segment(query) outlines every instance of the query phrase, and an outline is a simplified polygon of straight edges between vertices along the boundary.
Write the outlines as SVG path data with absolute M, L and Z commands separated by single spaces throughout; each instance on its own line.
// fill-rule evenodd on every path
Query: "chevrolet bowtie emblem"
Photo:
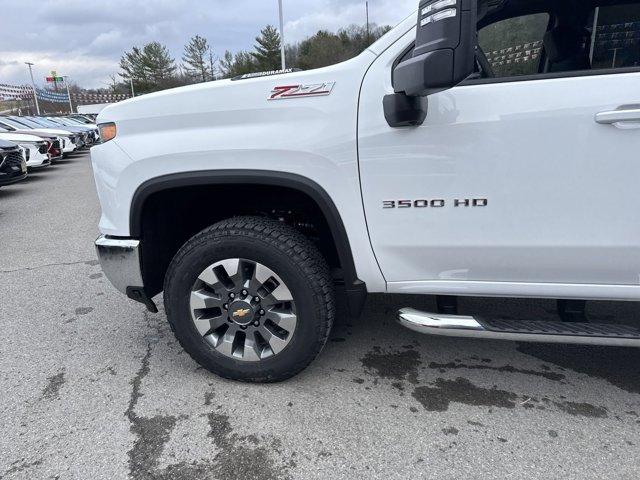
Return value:
M 234 317 L 243 318 L 250 313 L 250 309 L 239 309 L 233 313 L 233 315 Z

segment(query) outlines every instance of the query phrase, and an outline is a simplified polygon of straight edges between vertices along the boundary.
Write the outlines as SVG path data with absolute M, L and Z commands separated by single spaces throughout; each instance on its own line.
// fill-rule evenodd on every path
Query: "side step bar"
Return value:
M 613 325 L 582 323 L 573 323 L 540 321 L 496 320 L 487 320 L 476 317 L 428 313 L 409 308 L 398 311 L 398 319 L 400 324 L 417 332 L 430 335 L 530 342 L 593 345 L 631 347 L 640 347 L 640 329 L 622 325 Z

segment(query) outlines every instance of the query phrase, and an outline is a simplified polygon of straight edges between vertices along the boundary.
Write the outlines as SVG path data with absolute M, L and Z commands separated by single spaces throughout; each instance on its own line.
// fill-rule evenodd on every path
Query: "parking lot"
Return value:
M 115 291 L 101 273 L 93 248 L 100 213 L 87 152 L 32 175 L 24 182 L 0 190 L 0 315 L 1 321 L 0 376 L 2 431 L 0 438 L 0 479 L 244 479 L 483 478 L 637 478 L 640 449 L 640 354 L 638 350 L 516 344 L 422 337 L 395 324 L 396 308 L 410 305 L 427 308 L 431 300 L 370 298 L 363 318 L 354 321 L 342 314 L 324 353 L 308 370 L 286 383 L 267 386 L 249 385 L 222 380 L 199 368 L 175 341 L 161 311 L 153 316 Z M 462 300 L 462 309 L 508 317 L 546 319 L 556 314 L 551 301 Z M 634 323 L 640 308 L 634 304 L 604 303 L 590 306 L 589 315 L 604 321 L 615 316 Z

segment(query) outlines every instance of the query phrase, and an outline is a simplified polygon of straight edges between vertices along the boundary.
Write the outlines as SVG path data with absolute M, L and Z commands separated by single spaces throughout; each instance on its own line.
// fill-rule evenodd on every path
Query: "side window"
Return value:
M 590 30 L 595 26 L 596 36 L 592 38 L 591 53 L 592 69 L 604 69 L 634 67 L 640 67 L 640 5 L 636 4 L 609 6 L 596 8 L 592 16 Z
M 493 69 L 495 77 L 507 77 L 536 74 L 540 72 L 540 64 L 542 56 L 543 42 L 549 23 L 549 14 L 543 13 L 513 18 L 497 22 L 482 29 L 479 33 L 479 45 L 485 54 L 489 63 Z

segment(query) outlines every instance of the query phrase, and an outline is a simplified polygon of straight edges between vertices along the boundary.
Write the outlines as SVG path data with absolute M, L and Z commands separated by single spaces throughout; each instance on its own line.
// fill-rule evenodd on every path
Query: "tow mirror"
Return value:
M 398 65 L 395 71 L 395 88 L 397 93 L 402 92 L 409 96 L 425 96 L 454 87 L 474 72 L 475 51 L 477 43 L 477 15 L 478 7 L 477 0 L 421 0 L 419 9 L 416 44 L 412 58 Z
M 415 115 L 408 115 L 411 105 L 426 109 L 426 101 L 402 97 L 423 97 L 455 87 L 474 72 L 477 37 L 478 0 L 421 0 L 419 5 L 416 43 L 412 57 L 402 62 L 394 69 L 394 89 L 397 94 L 385 99 L 385 115 L 391 126 L 419 125 L 425 120 L 426 112 L 415 111 Z M 391 125 L 395 115 L 390 108 L 394 105 L 402 105 L 401 124 Z

